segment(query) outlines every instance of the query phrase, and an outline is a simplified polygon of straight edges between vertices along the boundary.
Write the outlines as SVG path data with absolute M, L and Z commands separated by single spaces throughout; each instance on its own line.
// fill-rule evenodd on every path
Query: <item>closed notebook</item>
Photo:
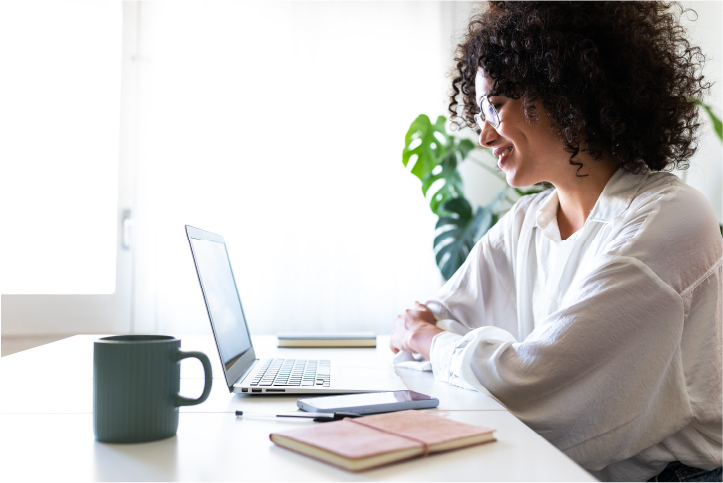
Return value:
M 423 455 L 494 441 L 493 429 L 453 421 L 429 412 L 410 410 L 319 424 L 289 431 L 271 434 L 270 439 L 277 445 L 351 471 L 359 471 Z
M 343 333 L 282 333 L 278 334 L 278 347 L 376 347 L 376 335 L 372 332 L 351 332 Z

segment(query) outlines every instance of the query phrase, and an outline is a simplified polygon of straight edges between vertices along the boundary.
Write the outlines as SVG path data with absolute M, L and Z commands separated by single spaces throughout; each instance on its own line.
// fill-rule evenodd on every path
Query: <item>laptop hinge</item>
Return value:
M 260 361 L 256 358 L 251 365 L 243 372 L 234 385 L 239 385 L 252 371 L 258 363 Z

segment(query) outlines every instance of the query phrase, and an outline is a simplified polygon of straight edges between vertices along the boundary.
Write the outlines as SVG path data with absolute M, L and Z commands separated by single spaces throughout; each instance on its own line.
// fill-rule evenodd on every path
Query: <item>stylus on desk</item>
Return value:
M 299 418 L 312 419 L 317 422 L 324 422 L 340 420 L 347 417 L 354 418 L 362 416 L 361 414 L 355 413 L 340 412 L 330 413 L 319 413 L 297 412 L 272 414 L 266 413 L 245 412 L 241 410 L 235 410 L 235 416 L 268 417 L 278 417 Z

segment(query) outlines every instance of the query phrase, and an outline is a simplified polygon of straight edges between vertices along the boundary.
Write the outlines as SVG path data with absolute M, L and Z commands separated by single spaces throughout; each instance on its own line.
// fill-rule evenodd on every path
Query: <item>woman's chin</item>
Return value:
M 509 156 L 505 156 L 501 161 L 502 162 L 498 161 L 498 167 L 505 175 L 507 183 L 512 187 L 516 187 L 520 186 L 519 181 L 520 176 L 519 170 L 515 169 L 514 163 L 510 162 Z
M 514 188 L 525 186 L 524 184 L 520 183 L 520 181 L 516 175 L 515 177 L 515 172 L 511 170 L 502 169 L 505 174 L 508 185 Z
M 505 174 L 508 185 L 514 188 L 521 188 L 531 186 L 542 181 L 534 177 L 527 176 L 526 177 L 515 171 L 510 169 L 502 169 Z

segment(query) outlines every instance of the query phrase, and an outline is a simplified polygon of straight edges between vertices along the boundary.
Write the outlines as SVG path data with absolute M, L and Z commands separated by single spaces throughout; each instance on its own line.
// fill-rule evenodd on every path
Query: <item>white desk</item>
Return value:
M 235 418 L 233 410 L 240 409 L 267 413 L 296 410 L 296 397 L 231 395 L 228 391 L 211 337 L 182 337 L 182 350 L 200 350 L 208 354 L 214 369 L 213 388 L 209 399 L 200 405 L 182 408 L 177 436 L 156 442 L 128 445 L 98 443 L 94 440 L 92 425 L 92 362 L 93 342 L 100 336 L 77 336 L 3 358 L 0 365 L 3 389 L 0 409 L 2 457 L 0 477 L 3 481 L 25 480 L 162 481 L 176 480 L 353 481 L 363 480 L 442 481 L 596 481 L 589 474 L 487 396 L 434 381 L 431 374 L 405 370 L 397 371 L 409 388 L 439 398 L 441 407 L 451 419 L 496 428 L 497 442 L 414 460 L 357 474 L 347 472 L 274 446 L 268 438 L 270 432 L 318 423 L 270 418 Z M 386 360 L 391 358 L 386 337 L 380 337 L 378 349 L 276 349 L 274 336 L 257 336 L 253 338 L 258 357 L 362 357 Z M 182 362 L 181 394 L 195 398 L 202 391 L 203 375 L 198 361 Z

